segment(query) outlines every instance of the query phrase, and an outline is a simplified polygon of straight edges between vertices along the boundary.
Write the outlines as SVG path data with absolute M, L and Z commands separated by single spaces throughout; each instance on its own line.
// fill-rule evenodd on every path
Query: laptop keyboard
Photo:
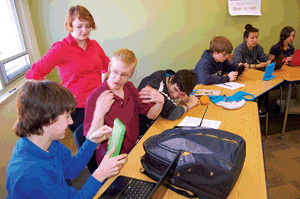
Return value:
M 127 199 L 142 199 L 146 197 L 153 188 L 155 185 L 155 184 L 150 182 L 138 180 L 136 179 L 132 179 L 125 190 L 124 191 L 122 195 Z

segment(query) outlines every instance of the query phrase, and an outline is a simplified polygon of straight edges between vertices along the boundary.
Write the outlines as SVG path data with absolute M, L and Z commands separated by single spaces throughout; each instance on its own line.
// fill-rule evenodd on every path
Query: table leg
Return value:
M 265 135 L 265 141 L 267 142 L 268 127 L 268 116 L 269 106 L 268 108 L 269 100 L 269 92 L 267 92 L 265 98 L 265 102 L 266 116 L 266 122 L 265 126 L 266 124 Z
M 286 132 L 285 131 L 286 125 L 288 113 L 289 111 L 289 106 L 291 95 L 292 87 L 292 83 L 288 83 L 287 90 L 287 94 L 285 102 L 285 109 L 283 123 L 282 130 L 280 135 L 280 139 L 283 140 L 285 136 L 282 135 Z
M 284 107 L 282 102 L 283 88 L 281 83 L 280 88 L 280 113 L 283 114 L 284 112 Z

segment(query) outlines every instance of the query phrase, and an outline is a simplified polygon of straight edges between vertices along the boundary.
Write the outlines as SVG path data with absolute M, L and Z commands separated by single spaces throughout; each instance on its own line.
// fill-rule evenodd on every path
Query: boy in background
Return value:
M 228 57 L 231 53 L 233 49 L 232 43 L 225 37 L 221 36 L 217 36 L 212 38 L 210 42 L 210 46 L 209 50 L 205 50 L 197 64 L 194 70 L 198 77 L 197 84 L 209 85 L 214 84 L 219 84 L 233 81 L 236 79 L 238 72 L 237 73 L 238 67 L 233 65 L 228 61 Z M 228 73 L 228 75 L 224 74 Z

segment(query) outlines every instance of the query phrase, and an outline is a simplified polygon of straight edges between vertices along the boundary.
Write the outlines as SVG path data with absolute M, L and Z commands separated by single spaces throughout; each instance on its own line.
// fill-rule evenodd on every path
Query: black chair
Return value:
M 74 132 L 74 136 L 78 150 L 79 150 L 82 145 L 85 141 L 86 139 L 84 135 L 83 134 L 83 124 L 81 124 Z M 94 152 L 94 154 L 88 164 L 88 166 L 87 164 L 89 170 L 91 174 L 96 170 L 98 166 L 96 161 L 95 154 Z

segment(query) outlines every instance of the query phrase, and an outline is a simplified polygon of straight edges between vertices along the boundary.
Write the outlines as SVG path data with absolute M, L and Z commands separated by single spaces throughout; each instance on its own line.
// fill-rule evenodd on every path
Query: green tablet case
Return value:
M 110 139 L 110 140 L 106 154 L 107 153 L 113 148 L 114 145 L 116 147 L 114 152 L 111 157 L 119 156 L 122 145 L 125 133 L 126 127 L 117 117 L 114 121 L 114 124 L 112 132 Z

